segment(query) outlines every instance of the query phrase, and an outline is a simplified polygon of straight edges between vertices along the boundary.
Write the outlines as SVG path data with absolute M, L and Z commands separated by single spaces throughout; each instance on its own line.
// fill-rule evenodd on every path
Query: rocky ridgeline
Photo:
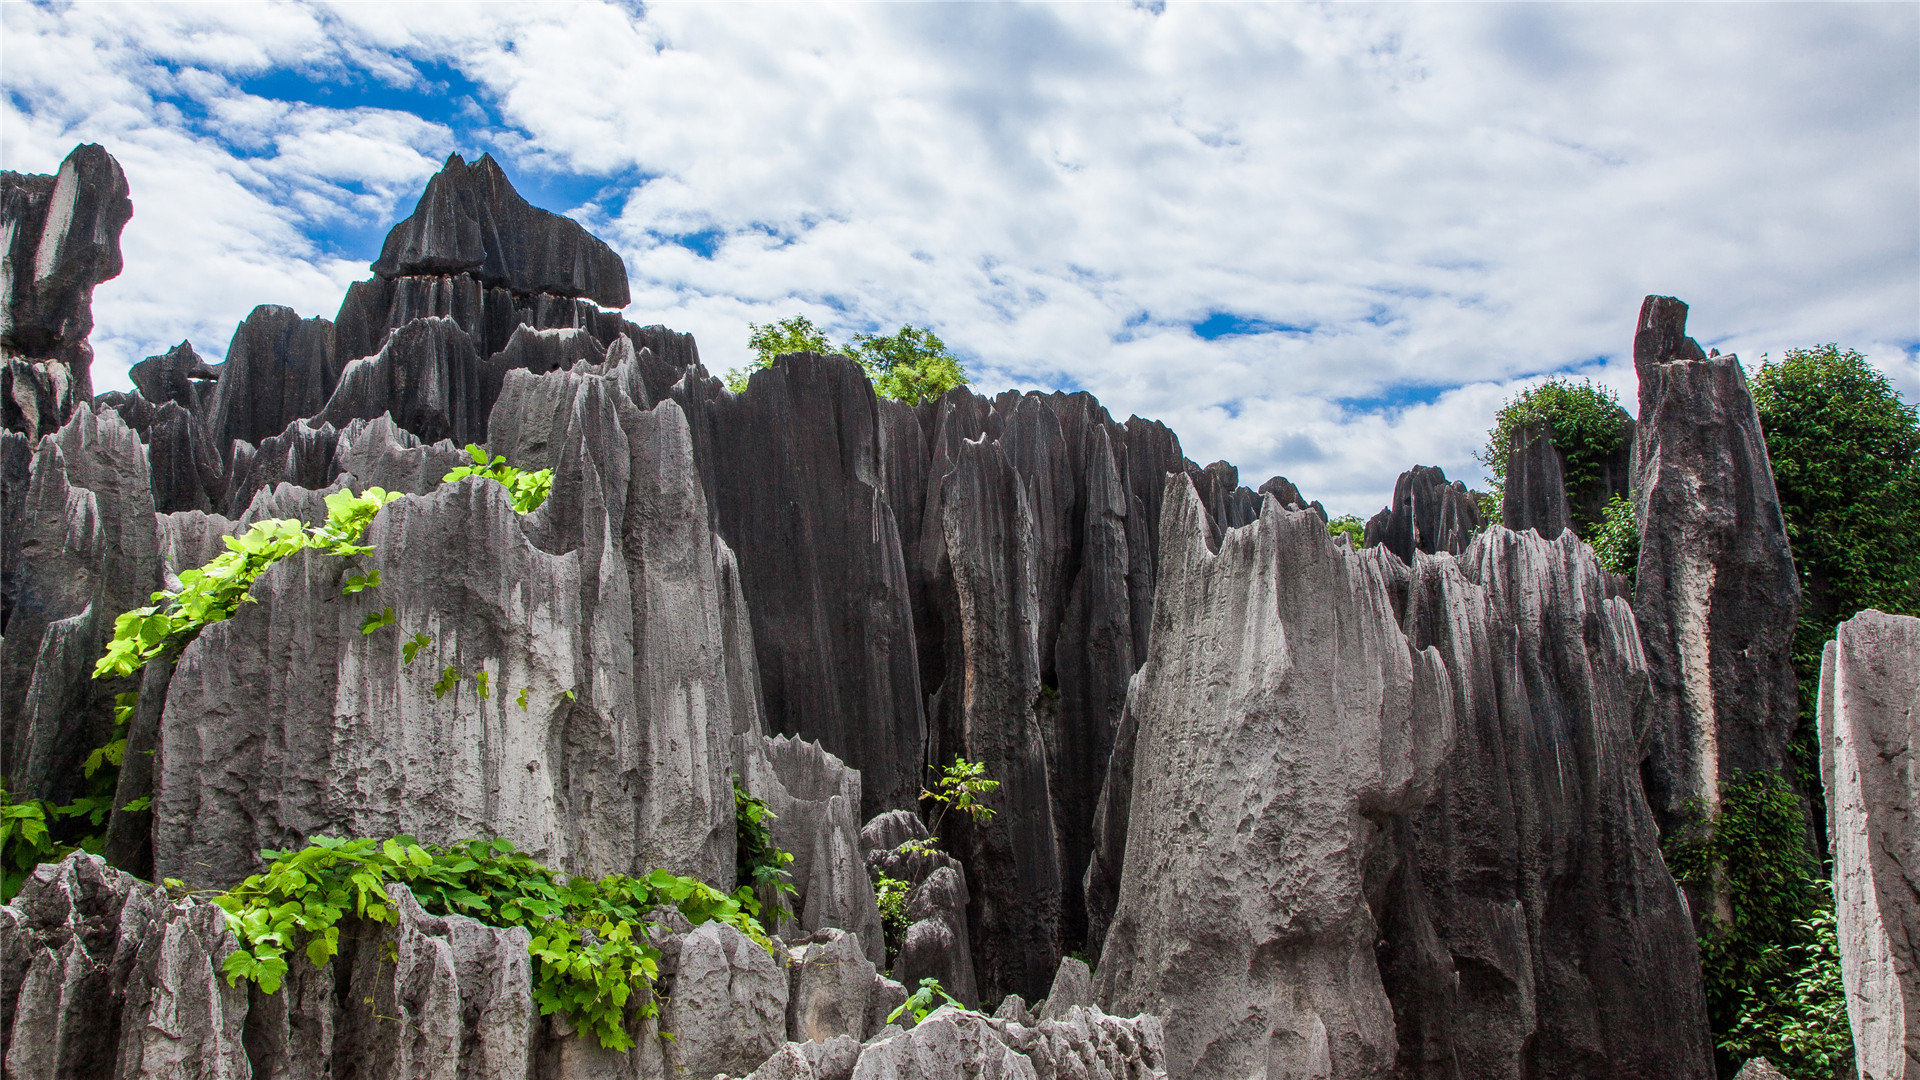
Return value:
M 212 975 L 230 940 L 215 916 L 83 858 L 45 869 L 1 918 L 0 1032 L 20 1074 L 162 1075 L 164 1061 L 202 1061 L 200 1076 L 388 1076 L 840 1076 L 1703 1077 L 1712 1075 L 1693 924 L 1658 852 L 1658 816 L 1723 771 L 1775 763 L 1791 697 L 1792 573 L 1756 421 L 1733 359 L 1697 356 L 1678 301 L 1651 297 L 1637 340 L 1642 424 L 1606 489 L 1635 488 L 1646 532 L 1638 586 L 1606 573 L 1574 535 L 1550 437 L 1517 438 L 1501 528 L 1437 468 L 1409 471 L 1354 551 L 1284 477 L 1248 489 L 1230 464 L 1195 465 L 1161 423 L 1113 419 L 1090 395 L 955 392 L 916 407 L 881 397 L 845 357 L 787 355 L 733 394 L 706 373 L 688 336 L 627 322 L 621 260 L 577 224 L 524 203 L 494 163 L 451 158 L 331 322 L 263 306 L 246 319 L 217 367 L 183 345 L 134 367 L 134 393 L 31 398 L 0 444 L 0 773 L 15 796 L 70 799 L 85 756 L 112 735 L 114 694 L 139 689 L 107 847 L 115 866 L 220 888 L 259 868 L 257 851 L 324 835 L 500 836 L 569 873 L 668 870 L 733 884 L 732 774 L 770 806 L 797 885 L 779 959 L 712 926 L 674 932 L 664 1014 L 631 1055 L 611 1056 L 531 1015 L 519 933 L 411 911 L 273 996 L 238 992 Z M 368 531 L 379 589 L 342 597 L 340 560 L 306 552 L 275 565 L 240 612 L 126 686 L 88 677 L 115 618 L 262 517 L 321 518 L 329 489 L 405 490 Z M 980 760 L 1001 783 L 991 821 L 946 820 L 936 851 L 915 808 L 927 765 Z M 524 517 L 490 481 L 439 482 L 469 440 L 554 479 L 548 501 Z M 946 1008 L 905 1033 L 879 1020 L 925 976 L 993 1016 Z M 34 303 L 78 311 L 118 249 L 88 272 L 46 277 Z M 890 970 L 870 871 L 908 883 Z M 84 386 L 87 355 L 70 341 L 33 362 L 7 363 Z M 1833 824 L 1851 829 L 1889 796 L 1863 782 L 1860 797 Z M 9 177 L 8 215 L 50 214 L 11 194 L 51 180 Z M 362 620 L 386 606 L 395 624 L 363 635 Z M 94 175 L 110 211 L 119 172 Z

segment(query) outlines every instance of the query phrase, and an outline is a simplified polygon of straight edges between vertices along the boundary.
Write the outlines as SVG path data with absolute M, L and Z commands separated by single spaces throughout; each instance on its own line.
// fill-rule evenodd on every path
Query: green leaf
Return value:
M 394 624 L 396 620 L 394 610 L 390 605 L 377 612 L 370 613 L 363 619 L 360 630 L 363 635 L 368 635 L 380 629 Z

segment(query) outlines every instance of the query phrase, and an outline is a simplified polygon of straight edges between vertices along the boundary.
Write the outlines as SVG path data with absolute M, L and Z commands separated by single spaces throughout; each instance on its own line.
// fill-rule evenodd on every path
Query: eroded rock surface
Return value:
M 1920 749 L 1920 619 L 1869 610 L 1842 624 L 1824 652 L 1818 711 L 1822 769 L 1834 866 L 1835 917 L 1849 1017 L 1859 1074 L 1865 1080 L 1913 1080 L 1920 1075 L 1920 903 Z
M 1400 475 L 1395 485 L 1391 504 L 1366 522 L 1364 545 L 1382 545 L 1410 564 L 1416 551 L 1460 553 L 1486 525 L 1477 497 L 1459 481 L 1449 483 L 1442 468 L 1419 465 Z
M 1652 678 L 1654 717 L 1648 794 L 1664 829 L 1676 825 L 1693 799 L 1709 811 L 1717 806 L 1720 783 L 1747 771 L 1785 772 L 1785 746 L 1798 717 L 1798 689 L 1790 658 L 1800 591 L 1760 423 L 1738 360 L 1731 356 L 1708 357 L 1685 332 L 1687 305 L 1669 297 L 1650 296 L 1643 305 L 1633 351 L 1640 387 L 1635 504 L 1642 533 L 1633 602 Z

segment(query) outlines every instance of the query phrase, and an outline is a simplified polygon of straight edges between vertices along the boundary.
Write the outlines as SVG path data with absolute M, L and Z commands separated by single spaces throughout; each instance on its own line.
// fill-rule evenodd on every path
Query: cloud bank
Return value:
M 925 5 L 45 5 L 0 6 L 0 156 L 9 170 L 49 172 L 77 141 L 102 142 L 126 167 L 134 197 L 124 274 L 96 294 L 96 386 L 124 387 L 126 366 L 185 338 L 213 357 L 256 302 L 329 316 L 448 151 L 494 153 L 530 201 L 576 216 L 623 253 L 633 282 L 630 318 L 694 332 L 712 370 L 744 362 L 748 325 L 803 311 L 839 339 L 908 322 L 933 327 L 964 356 L 980 388 L 1087 388 L 1112 410 L 1166 420 L 1195 460 L 1233 460 L 1249 483 L 1282 472 L 1335 511 L 1372 512 L 1409 464 L 1438 464 L 1472 483 L 1482 474 L 1471 458 L 1500 402 L 1522 384 L 1565 371 L 1602 379 L 1632 408 L 1631 333 L 1640 297 L 1658 291 L 1690 301 L 1696 337 L 1747 359 L 1828 340 L 1865 350 L 1914 401 L 1920 394 L 1920 10 L 1910 5 L 1079 6 Z

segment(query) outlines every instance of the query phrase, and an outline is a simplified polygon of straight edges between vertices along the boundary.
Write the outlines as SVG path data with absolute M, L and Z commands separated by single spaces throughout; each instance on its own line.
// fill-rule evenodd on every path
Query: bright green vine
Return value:
M 338 953 L 341 921 L 350 916 L 378 923 L 396 922 L 387 885 L 404 883 L 429 914 L 468 916 L 489 925 L 527 928 L 535 965 L 533 997 L 543 1015 L 560 1013 L 581 1032 L 591 1031 L 603 1047 L 623 1051 L 634 1044 L 625 1027 L 626 1008 L 638 993 L 640 1016 L 658 1015 L 652 991 L 661 955 L 649 938 L 647 914 L 661 906 L 675 906 L 694 925 L 715 921 L 733 926 L 773 953 L 777 947 L 759 922 L 750 884 L 729 895 L 697 880 L 656 870 L 646 876 L 568 877 L 539 864 L 505 840 L 470 840 L 442 848 L 402 836 L 384 840 L 317 837 L 300 851 L 264 851 L 272 865 L 216 898 L 241 946 L 223 964 L 230 983 L 249 980 L 268 993 L 278 992 L 289 970 L 289 956 L 299 951 L 315 966 L 325 965 Z
M 452 483 L 470 477 L 479 477 L 499 482 L 509 490 L 513 508 L 520 514 L 530 513 L 544 502 L 550 493 L 553 477 L 553 469 L 524 470 L 508 465 L 503 456 L 489 457 L 487 451 L 476 443 L 464 447 L 474 464 L 455 468 L 443 477 L 443 483 Z

